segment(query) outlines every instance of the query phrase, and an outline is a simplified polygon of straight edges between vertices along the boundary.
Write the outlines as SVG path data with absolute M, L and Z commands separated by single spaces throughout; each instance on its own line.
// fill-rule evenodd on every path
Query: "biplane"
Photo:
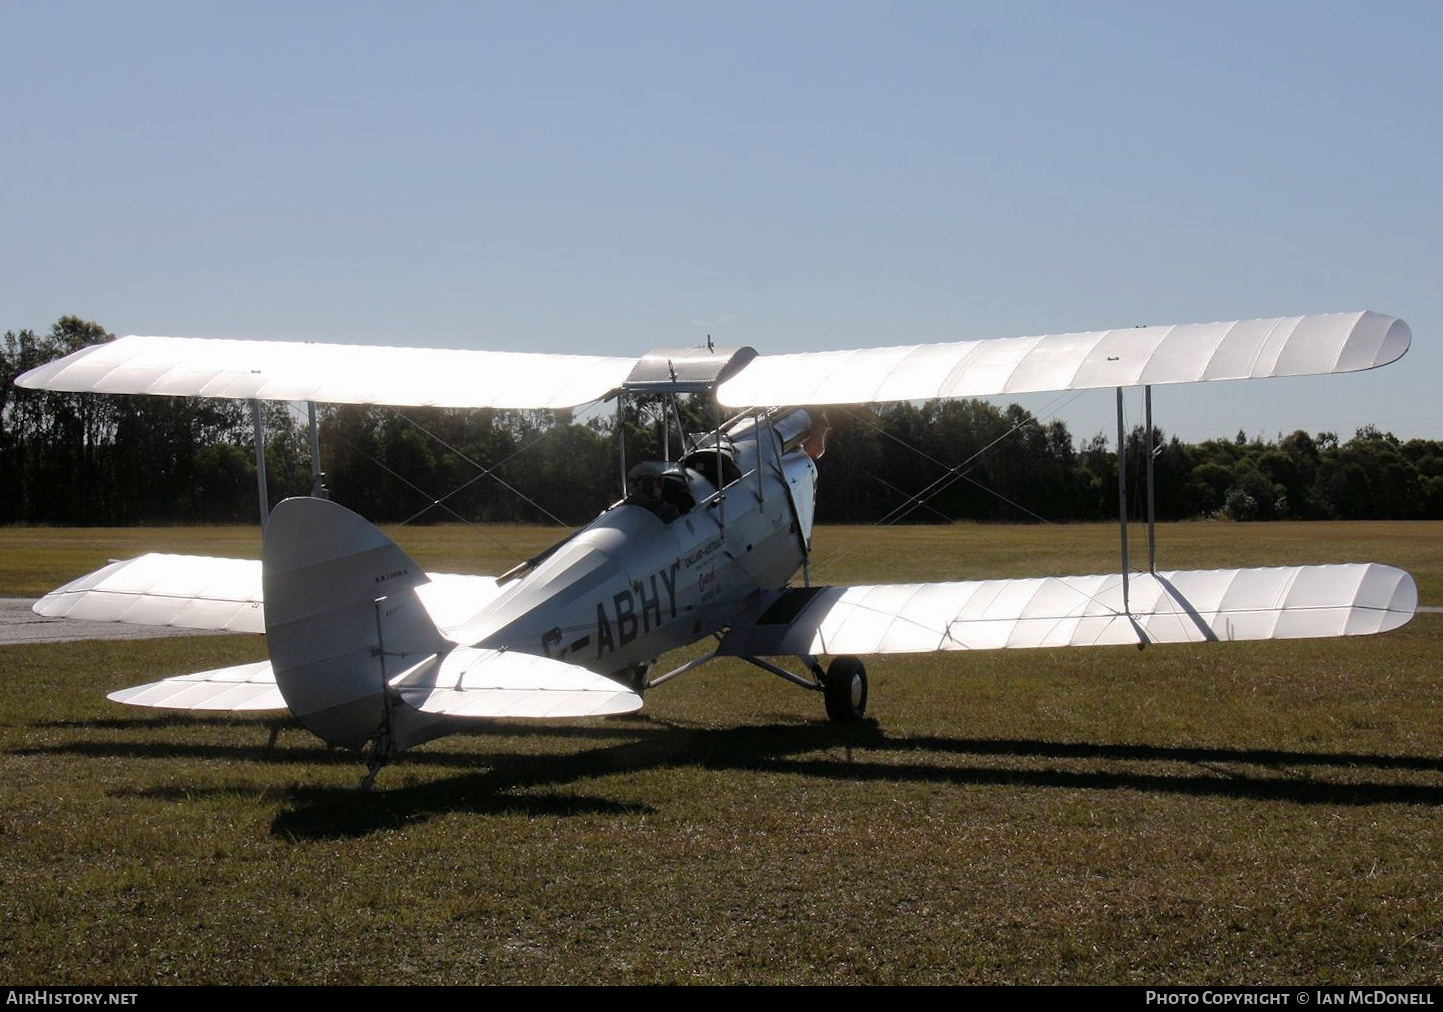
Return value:
M 1117 387 L 1120 445 L 1122 388 L 1143 386 L 1150 418 L 1152 385 L 1351 372 L 1383 366 L 1405 354 L 1412 335 L 1403 321 L 1373 311 L 768 356 L 746 347 L 661 349 L 633 358 L 131 336 L 83 349 L 20 376 L 20 386 L 55 391 L 194 396 L 301 402 L 482 408 L 569 408 L 610 400 L 653 399 L 682 434 L 678 397 L 701 393 L 733 413 L 709 431 L 663 441 L 662 459 L 629 465 L 621 445 L 621 497 L 589 524 L 499 577 L 426 573 L 386 535 L 353 512 L 321 496 L 285 499 L 268 515 L 260 561 L 154 554 L 112 564 L 53 591 L 34 606 L 43 615 L 266 634 L 269 661 L 165 678 L 111 694 L 117 703 L 194 710 L 288 710 L 321 740 L 368 753 L 371 777 L 394 753 L 481 720 L 599 716 L 638 710 L 645 692 L 716 657 L 736 657 L 821 695 L 832 722 L 858 721 L 867 709 L 866 654 L 1345 636 L 1392 631 L 1412 618 L 1418 593 L 1410 574 L 1379 563 L 1169 572 L 1132 570 L 1124 510 L 1120 570 L 1103 575 L 865 586 L 812 586 L 806 578 L 825 425 L 817 406 Z M 673 670 L 656 672 L 661 655 L 706 639 L 712 648 Z M 1126 468 L 1119 467 L 1119 502 L 1126 503 Z

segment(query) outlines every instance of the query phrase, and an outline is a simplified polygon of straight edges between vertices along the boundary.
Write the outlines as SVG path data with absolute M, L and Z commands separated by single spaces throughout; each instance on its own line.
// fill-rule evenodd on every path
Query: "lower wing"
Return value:
M 265 633 L 261 561 L 153 553 L 130 560 L 115 562 L 44 595 L 32 609 L 42 616 L 205 630 Z M 429 573 L 429 582 L 416 587 L 417 596 L 443 635 L 464 624 L 501 592 L 494 577 Z
M 967 650 L 1330 637 L 1379 633 L 1402 626 L 1413 616 L 1417 603 L 1417 587 L 1408 572 L 1380 564 L 1339 565 L 1135 574 L 1128 579 L 1126 603 L 1121 574 L 944 583 L 786 589 L 724 635 L 718 653 L 730 655 L 790 655 L 895 653 Z

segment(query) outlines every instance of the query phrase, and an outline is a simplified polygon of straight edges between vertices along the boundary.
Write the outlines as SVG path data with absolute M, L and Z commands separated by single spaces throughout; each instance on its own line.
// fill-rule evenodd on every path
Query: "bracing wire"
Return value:
M 559 526 L 569 526 L 544 507 L 512 485 L 496 475 L 494 471 L 522 451 L 530 447 L 550 433 L 549 429 L 535 439 L 500 462 L 488 469 L 401 411 L 396 410 L 397 415 L 476 468 L 480 473 L 464 485 L 447 494 L 446 499 L 479 478 L 488 476 L 532 506 Z M 409 519 L 415 519 L 427 510 L 424 509 Z M 433 505 L 438 505 L 443 500 L 437 500 Z
M 485 467 L 475 460 L 399 410 L 392 408 L 395 414 L 459 456 L 478 470 L 477 474 L 444 495 L 436 497 L 370 453 L 354 441 L 338 434 L 337 438 L 346 446 L 419 495 L 427 501 L 427 505 L 401 522 L 398 526 L 406 526 L 431 509 L 439 507 L 456 520 L 480 534 L 518 559 L 526 557 L 513 547 L 489 532 L 486 526 L 475 522 L 460 513 L 448 504 L 447 500 L 484 478 L 489 476 L 530 504 L 560 526 L 569 526 L 543 507 L 497 476 L 492 473 L 551 434 L 551 429 L 544 431 L 490 467 Z M 299 418 L 300 413 L 295 404 L 288 403 L 289 410 Z
M 876 526 L 893 524 L 917 508 L 926 508 L 949 522 L 953 519 L 928 504 L 929 500 L 959 480 L 965 480 L 1018 510 L 1044 523 L 1051 523 L 1047 519 L 972 478 L 961 470 L 982 458 L 1019 429 L 1048 422 L 1086 391 L 1071 391 L 1059 396 L 1043 408 L 1043 418 L 1031 417 L 1017 424 L 958 464 L 950 466 L 918 447 L 885 430 L 874 422 L 846 409 L 842 409 L 845 413 L 926 459 L 947 469 L 946 473 L 876 522 Z M 827 560 L 834 564 L 860 549 L 854 546 Z M 862 470 L 864 474 L 877 480 L 894 491 L 902 491 L 879 477 Z
M 1044 408 L 1046 418 L 1041 420 L 1031 416 L 1019 422 L 959 463 L 950 466 L 927 452 L 853 412 L 847 414 L 939 466 L 946 468 L 947 472 L 877 521 L 877 525 L 888 525 L 899 521 L 959 480 L 965 480 L 1017 510 L 1045 524 L 1050 521 L 998 492 L 969 477 L 965 469 L 981 460 L 999 445 L 1018 431 L 1032 425 L 1041 425 L 1044 420 L 1052 418 L 1081 395 L 1085 391 L 1075 391 L 1057 398 Z

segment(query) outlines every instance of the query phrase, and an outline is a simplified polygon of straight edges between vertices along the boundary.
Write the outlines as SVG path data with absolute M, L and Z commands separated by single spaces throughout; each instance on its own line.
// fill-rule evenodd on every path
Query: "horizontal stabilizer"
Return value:
M 1137 574 L 1130 577 L 1128 605 L 1124 610 L 1122 580 L 1119 574 L 945 583 L 791 589 L 774 598 L 749 621 L 737 624 L 723 639 L 718 652 L 730 655 L 860 654 L 1327 637 L 1373 634 L 1401 627 L 1413 616 L 1417 603 L 1417 587 L 1408 572 L 1380 564 L 1340 565 Z
M 1404 321 L 1370 311 L 1177 326 L 1151 326 L 1082 333 L 764 356 L 718 388 L 718 400 L 729 407 L 793 404 L 847 404 L 959 397 L 982 397 L 1053 391 L 1351 372 L 1382 366 L 1399 358 L 1408 349 L 1412 335 Z
M 595 401 L 621 385 L 636 364 L 633 358 L 263 341 L 130 336 L 83 349 L 29 371 L 15 380 L 18 386 L 56 391 L 210 397 L 335 403 L 476 408 L 567 408 Z
M 395 685 L 404 701 L 422 712 L 472 718 L 565 718 L 599 716 L 634 712 L 642 707 L 642 698 L 611 679 L 561 661 L 515 652 L 459 647 L 445 656 L 440 665 L 425 665 L 419 682 L 409 682 L 405 676 Z
M 106 697 L 113 701 L 130 705 L 189 710 L 241 712 L 286 709 L 286 704 L 278 689 L 269 662 L 263 661 L 173 677 L 111 693 Z
M 204 630 L 221 630 L 240 633 L 264 633 L 264 620 L 261 561 L 152 553 L 131 560 L 111 563 L 44 596 L 32 608 L 41 616 Z M 465 624 L 501 592 L 494 577 L 450 574 L 428 574 L 430 582 L 417 586 L 416 595 L 443 634 Z

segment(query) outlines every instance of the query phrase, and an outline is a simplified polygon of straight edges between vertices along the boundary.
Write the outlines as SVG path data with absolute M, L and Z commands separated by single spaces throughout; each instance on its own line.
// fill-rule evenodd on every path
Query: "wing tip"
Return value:
M 1400 318 L 1392 317 L 1381 339 L 1376 365 L 1385 365 L 1399 360 L 1411 348 L 1412 332 L 1408 324 Z M 1381 316 L 1383 314 L 1368 314 Z

